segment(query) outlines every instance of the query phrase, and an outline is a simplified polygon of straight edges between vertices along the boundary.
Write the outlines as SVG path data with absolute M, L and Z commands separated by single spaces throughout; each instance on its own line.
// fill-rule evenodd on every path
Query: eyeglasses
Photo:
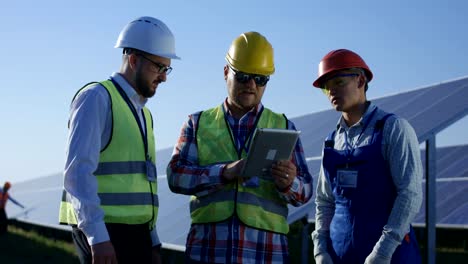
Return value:
M 237 81 L 241 83 L 246 83 L 253 79 L 257 86 L 265 86 L 269 80 L 270 77 L 266 75 L 261 75 L 249 74 L 235 70 L 230 67 L 230 68 L 234 73 L 234 75 Z
M 342 87 L 346 86 L 349 82 L 349 79 L 344 78 L 347 77 L 355 77 L 361 75 L 357 73 L 344 73 L 342 74 L 338 74 L 334 75 L 327 79 L 323 82 L 323 86 L 321 89 L 324 94 L 328 95 L 330 91 L 329 92 L 329 87 Z
M 153 71 L 160 74 L 165 73 L 168 75 L 169 75 L 173 68 L 169 66 L 167 66 L 163 64 L 156 62 L 148 58 L 142 54 L 136 54 L 136 55 L 141 57 L 152 63 L 153 69 L 154 67 Z

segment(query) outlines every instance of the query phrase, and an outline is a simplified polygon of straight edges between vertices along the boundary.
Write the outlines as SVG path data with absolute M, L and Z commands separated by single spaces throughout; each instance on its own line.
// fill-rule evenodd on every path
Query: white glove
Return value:
M 315 255 L 315 260 L 316 264 L 333 264 L 333 262 L 331 257 L 327 252 L 323 252 L 316 256 Z
M 373 251 L 372 251 L 370 255 L 368 255 L 366 259 L 364 264 L 390 264 L 391 262 L 391 258 L 384 257 L 378 254 Z

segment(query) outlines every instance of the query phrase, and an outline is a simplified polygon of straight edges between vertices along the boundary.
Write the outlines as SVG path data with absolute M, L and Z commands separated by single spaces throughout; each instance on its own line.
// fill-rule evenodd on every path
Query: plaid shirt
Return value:
M 203 224 L 192 224 L 187 238 L 186 249 L 186 256 L 194 260 L 204 263 L 289 263 L 287 236 L 282 234 L 256 229 L 245 225 L 235 216 L 224 222 Z M 223 187 L 222 170 L 226 164 L 211 164 L 203 167 L 198 164 L 198 153 L 195 134 L 198 119 L 201 111 L 189 116 L 188 122 L 184 124 L 178 141 L 167 169 L 167 179 L 172 191 L 178 193 L 190 195 L 207 195 L 218 190 Z M 307 202 L 312 195 L 312 179 L 305 160 L 302 146 L 300 140 L 297 141 L 292 159 L 297 168 L 297 177 L 289 188 L 279 193 L 286 201 L 294 206 L 299 206 Z M 237 149 L 241 148 L 253 129 L 259 113 L 264 107 L 260 104 L 238 120 L 232 116 L 225 101 L 223 106 L 226 114 L 226 118 L 231 128 Z M 291 131 L 296 129 L 293 123 L 288 120 L 288 127 Z

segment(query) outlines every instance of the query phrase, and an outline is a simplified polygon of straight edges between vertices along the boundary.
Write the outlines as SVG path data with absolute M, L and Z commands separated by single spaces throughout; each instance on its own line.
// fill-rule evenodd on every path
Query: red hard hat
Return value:
M 372 80 L 373 75 L 371 71 L 363 59 L 359 55 L 354 52 L 350 50 L 344 49 L 337 49 L 339 50 L 334 50 L 325 55 L 321 61 L 318 68 L 318 78 L 313 82 L 313 86 L 318 88 L 322 88 L 322 83 L 326 75 L 334 71 L 342 70 L 350 68 L 362 68 L 365 72 L 368 83 Z

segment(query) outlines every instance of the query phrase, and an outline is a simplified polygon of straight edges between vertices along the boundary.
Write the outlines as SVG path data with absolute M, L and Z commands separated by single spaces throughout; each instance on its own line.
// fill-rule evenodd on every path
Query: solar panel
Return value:
M 436 202 L 437 200 L 436 209 L 437 207 L 436 216 L 436 224 L 457 225 L 461 225 L 468 226 L 468 178 L 464 178 L 464 180 L 445 182 L 437 181 Z M 414 223 L 425 223 L 425 211 L 423 205 L 420 211 L 414 221 Z M 424 206 L 425 199 L 424 198 L 423 204 Z

